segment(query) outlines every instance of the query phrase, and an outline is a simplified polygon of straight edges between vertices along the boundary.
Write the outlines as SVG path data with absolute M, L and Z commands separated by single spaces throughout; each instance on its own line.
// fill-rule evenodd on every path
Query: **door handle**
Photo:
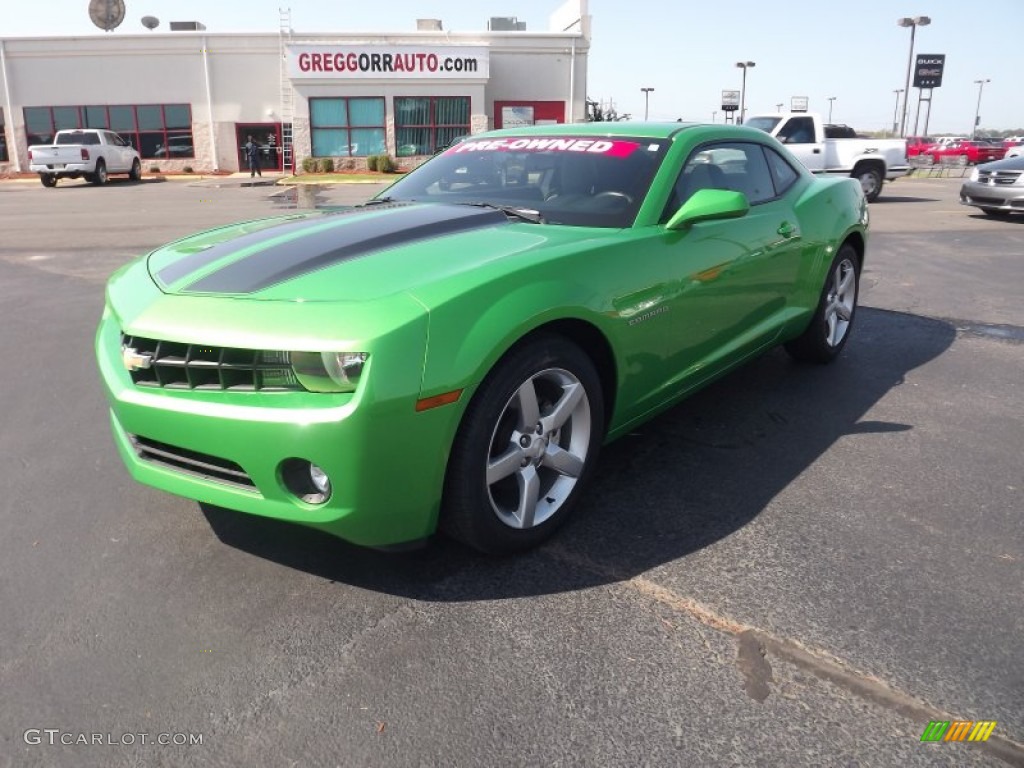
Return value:
M 815 154 L 819 154 L 821 153 L 821 149 L 816 147 L 816 148 L 813 149 L 813 153 Z
M 777 228 L 777 233 L 784 238 L 789 238 L 797 235 L 798 233 L 797 227 L 789 222 L 784 222 Z

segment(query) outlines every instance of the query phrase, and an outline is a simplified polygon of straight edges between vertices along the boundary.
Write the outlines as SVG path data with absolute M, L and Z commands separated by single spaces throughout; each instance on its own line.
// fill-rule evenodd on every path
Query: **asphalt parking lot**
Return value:
M 195 230 L 298 207 L 359 203 L 380 187 L 351 185 L 296 191 L 206 183 L 112 181 L 109 185 L 0 183 L 0 353 L 4 362 L 0 440 L 0 766 L 270 765 L 281 766 L 806 766 L 1024 766 L 1024 305 L 1024 217 L 995 221 L 956 203 L 960 179 L 905 179 L 889 186 L 871 209 L 873 230 L 855 333 L 839 362 L 826 368 L 800 366 L 774 351 L 605 449 L 597 481 L 576 518 L 549 545 L 514 559 L 485 559 L 443 539 L 408 556 L 370 553 L 306 531 L 192 503 L 131 482 L 115 452 L 91 347 L 107 275 L 136 254 Z M 989 743 L 920 743 L 928 720 L 997 720 Z

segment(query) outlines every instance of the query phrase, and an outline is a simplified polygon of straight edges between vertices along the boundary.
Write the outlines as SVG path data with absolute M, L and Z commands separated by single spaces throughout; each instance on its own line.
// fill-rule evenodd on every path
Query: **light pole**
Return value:
M 894 108 L 893 131 L 894 137 L 898 132 L 898 117 L 900 94 L 904 93 L 904 89 L 894 89 L 894 93 L 896 97 L 896 100 Z
M 915 35 L 917 26 L 925 26 L 931 23 L 930 17 L 924 16 L 918 17 L 905 17 L 898 19 L 897 24 L 902 27 L 907 27 L 911 28 L 910 46 L 907 69 L 905 91 L 907 95 L 904 99 L 903 111 L 902 113 L 900 135 L 906 136 L 907 104 L 909 100 L 910 87 Z
M 712 123 L 715 123 L 717 114 L 717 110 L 713 110 L 715 111 L 712 111 Z
M 736 67 L 741 68 L 743 71 L 741 91 L 740 121 L 741 125 L 745 119 L 745 86 L 748 68 L 756 67 L 756 63 L 751 61 L 744 62 L 737 62 Z
M 838 97 L 828 97 L 827 99 L 829 102 L 828 123 L 832 122 L 833 103 Z
M 989 78 L 976 80 L 973 82 L 979 85 L 979 90 L 974 122 L 971 135 L 972 141 L 975 137 L 979 121 L 980 111 L 980 106 L 984 84 L 992 81 Z
M 645 107 L 644 120 L 646 121 L 648 118 L 649 94 L 650 92 L 654 91 L 654 87 L 642 87 L 641 90 L 644 94 L 645 98 Z
M 776 106 L 776 110 L 777 112 L 781 112 L 784 105 L 784 103 L 777 103 Z

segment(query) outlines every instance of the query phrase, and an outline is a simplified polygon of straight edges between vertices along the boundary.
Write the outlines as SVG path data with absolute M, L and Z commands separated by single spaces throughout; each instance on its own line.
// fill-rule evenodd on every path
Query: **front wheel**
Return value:
M 841 247 L 833 260 L 813 318 L 805 331 L 797 338 L 785 344 L 786 351 L 797 360 L 827 364 L 836 358 L 847 342 L 856 310 L 858 296 L 860 260 L 856 250 L 848 243 Z
M 443 498 L 441 529 L 468 545 L 486 553 L 507 553 L 529 549 L 547 538 L 566 520 L 592 475 L 604 434 L 604 403 L 600 380 L 591 359 L 572 343 L 558 336 L 541 336 L 513 350 L 487 375 L 466 411 L 452 447 Z
M 92 179 L 92 182 L 96 185 L 102 185 L 106 183 L 107 179 L 107 170 L 103 160 L 98 160 L 95 169 Z
M 142 172 L 140 160 L 136 158 L 133 162 L 130 170 L 129 177 L 132 181 L 136 181 L 136 182 L 141 180 Z
M 860 183 L 864 194 L 868 202 L 874 202 L 879 197 L 883 184 L 883 179 L 881 171 L 875 165 L 864 165 L 855 169 L 854 175 Z
M 40 174 L 40 179 L 41 183 L 44 187 L 51 188 L 56 186 L 57 182 L 57 176 L 54 174 L 45 174 Z

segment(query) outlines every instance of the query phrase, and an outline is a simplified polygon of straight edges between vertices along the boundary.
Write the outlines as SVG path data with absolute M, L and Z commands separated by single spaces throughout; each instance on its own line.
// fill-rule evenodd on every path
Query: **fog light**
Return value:
M 324 495 L 329 497 L 331 491 L 331 487 L 329 479 L 325 472 L 321 468 L 314 464 L 310 464 L 309 472 L 311 481 L 318 491 Z
M 332 489 L 329 477 L 323 469 L 309 461 L 293 458 L 283 462 L 281 466 L 281 481 L 288 491 L 306 503 L 315 504 L 325 503 L 330 497 Z

